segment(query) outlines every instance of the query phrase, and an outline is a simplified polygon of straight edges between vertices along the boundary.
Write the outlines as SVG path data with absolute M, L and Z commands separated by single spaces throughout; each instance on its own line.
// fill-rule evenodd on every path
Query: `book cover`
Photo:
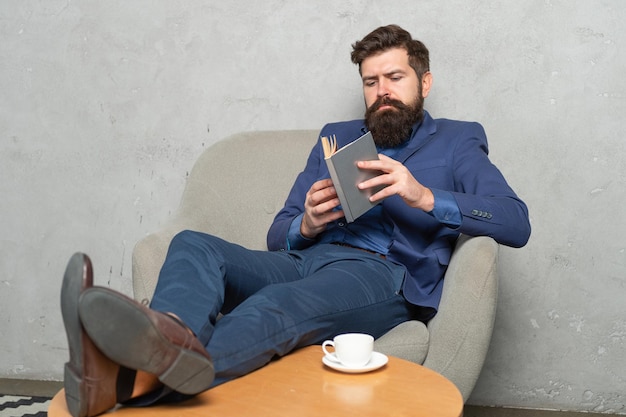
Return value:
M 337 149 L 335 137 L 321 137 L 326 163 L 343 209 L 347 222 L 352 222 L 370 209 L 378 204 L 370 202 L 369 197 L 385 187 L 376 187 L 372 189 L 361 190 L 356 186 L 361 182 L 382 174 L 378 171 L 362 170 L 357 167 L 357 161 L 375 160 L 379 159 L 377 150 L 371 133 L 367 132 L 363 136 L 341 148 Z

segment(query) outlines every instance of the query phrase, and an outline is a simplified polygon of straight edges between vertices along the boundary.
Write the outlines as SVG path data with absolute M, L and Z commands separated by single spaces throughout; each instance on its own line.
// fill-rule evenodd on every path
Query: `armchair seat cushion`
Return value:
M 374 343 L 374 347 L 375 351 L 407 360 L 416 363 L 423 364 L 429 349 L 429 332 L 425 324 L 419 321 L 414 320 L 402 323 L 391 330 L 379 338 Z

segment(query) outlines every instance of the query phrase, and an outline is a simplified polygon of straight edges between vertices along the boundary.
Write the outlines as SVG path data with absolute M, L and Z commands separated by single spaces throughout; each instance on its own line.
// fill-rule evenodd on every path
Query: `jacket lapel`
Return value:
M 437 125 L 427 111 L 424 111 L 424 118 L 420 124 L 414 127 L 411 139 L 406 148 L 397 156 L 397 160 L 404 163 L 410 157 L 417 152 L 434 138 L 437 130 Z

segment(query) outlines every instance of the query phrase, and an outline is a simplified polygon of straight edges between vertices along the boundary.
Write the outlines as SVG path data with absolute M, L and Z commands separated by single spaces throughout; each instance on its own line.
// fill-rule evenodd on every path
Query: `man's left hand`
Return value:
M 365 161 L 358 161 L 357 166 L 361 169 L 382 171 L 382 174 L 378 176 L 358 184 L 358 189 L 366 189 L 381 186 L 386 186 L 382 190 L 369 197 L 372 202 L 378 201 L 393 195 L 398 195 L 411 207 L 418 208 L 426 212 L 432 211 L 434 207 L 434 197 L 430 189 L 424 186 L 416 180 L 409 170 L 401 163 L 380 153 L 379 160 Z

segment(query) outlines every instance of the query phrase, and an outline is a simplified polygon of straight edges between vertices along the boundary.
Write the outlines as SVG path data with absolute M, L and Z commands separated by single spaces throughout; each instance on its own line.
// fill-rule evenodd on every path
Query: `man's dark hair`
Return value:
M 406 50 L 409 57 L 409 64 L 414 70 L 421 81 L 423 74 L 430 70 L 429 59 L 429 51 L 421 41 L 413 39 L 410 33 L 397 25 L 381 26 L 367 35 L 361 40 L 356 42 L 352 45 L 353 49 L 351 55 L 351 59 L 353 63 L 358 65 L 360 72 L 362 62 L 367 58 L 381 53 L 393 48 L 401 48 Z

